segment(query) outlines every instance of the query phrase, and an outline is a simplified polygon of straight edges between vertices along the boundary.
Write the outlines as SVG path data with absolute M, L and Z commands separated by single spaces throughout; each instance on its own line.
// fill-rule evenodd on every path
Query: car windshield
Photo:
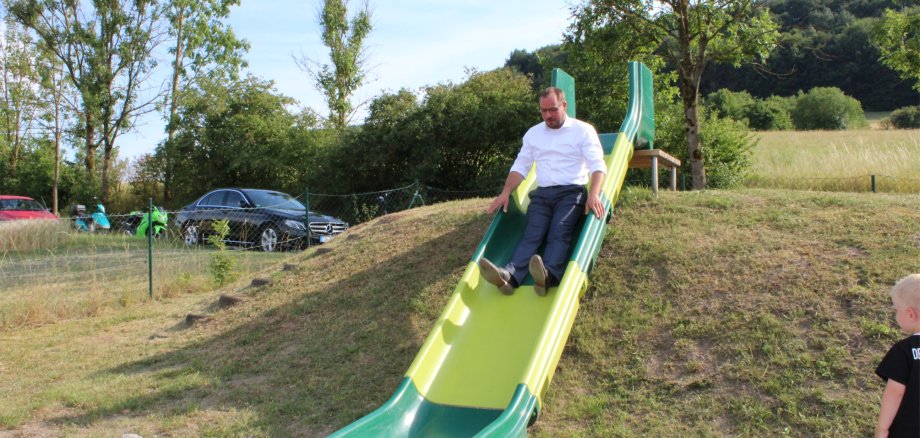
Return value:
M 279 192 L 261 191 L 248 191 L 247 193 L 251 199 L 255 203 L 255 207 L 265 207 L 289 210 L 306 210 L 305 206 L 296 199 L 287 194 Z
M 6 200 L 0 200 L 0 210 L 8 210 L 31 211 L 42 211 L 46 209 L 35 200 L 23 199 L 8 199 Z

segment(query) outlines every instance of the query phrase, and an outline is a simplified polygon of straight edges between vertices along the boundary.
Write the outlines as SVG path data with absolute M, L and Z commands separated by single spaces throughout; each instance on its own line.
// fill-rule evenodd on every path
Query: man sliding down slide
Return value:
M 545 296 L 549 288 L 558 285 L 564 272 L 572 235 L 581 215 L 592 211 L 600 220 L 605 211 L 600 192 L 605 176 L 606 165 L 603 159 L 603 151 L 597 132 L 590 124 L 566 116 L 566 100 L 562 89 L 549 87 L 540 94 L 539 104 L 543 122 L 530 128 L 523 138 L 523 145 L 508 175 L 502 192 L 492 201 L 487 210 L 490 215 L 500 207 L 506 212 L 511 194 L 526 177 L 533 165 L 537 164 L 536 172 L 537 188 L 530 193 L 530 203 L 526 213 L 526 229 L 508 264 L 499 268 L 485 258 L 479 259 L 479 268 L 485 280 L 497 286 L 502 293 L 509 296 L 521 284 L 529 271 L 534 280 L 534 291 L 540 296 Z M 536 252 L 543 242 L 547 243 L 542 257 Z M 590 177 L 590 193 L 584 188 Z

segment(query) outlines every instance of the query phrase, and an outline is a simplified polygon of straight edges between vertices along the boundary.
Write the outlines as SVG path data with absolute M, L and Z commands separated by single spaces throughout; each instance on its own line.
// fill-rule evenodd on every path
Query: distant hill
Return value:
M 899 9 L 899 2 L 895 0 L 767 0 L 774 17 L 781 23 L 782 35 L 779 48 L 773 52 L 766 65 L 761 68 L 746 66 L 736 68 L 726 65 L 710 64 L 704 74 L 701 89 L 703 95 L 726 87 L 734 91 L 746 90 L 758 97 L 773 95 L 788 96 L 819 86 L 839 88 L 862 103 L 865 111 L 888 111 L 920 102 L 920 95 L 912 88 L 913 82 L 901 80 L 895 72 L 878 62 L 879 52 L 870 44 L 868 36 L 871 23 L 879 17 L 886 8 Z

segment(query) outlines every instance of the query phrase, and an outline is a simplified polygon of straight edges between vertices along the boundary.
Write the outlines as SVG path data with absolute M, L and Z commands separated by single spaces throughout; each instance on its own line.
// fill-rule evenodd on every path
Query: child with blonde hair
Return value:
M 896 320 L 902 332 L 910 336 L 893 345 L 874 372 L 888 383 L 882 395 L 880 413 L 875 437 L 886 438 L 910 437 L 915 438 L 920 437 L 920 274 L 913 274 L 899 280 L 891 290 L 890 294 L 896 313 Z

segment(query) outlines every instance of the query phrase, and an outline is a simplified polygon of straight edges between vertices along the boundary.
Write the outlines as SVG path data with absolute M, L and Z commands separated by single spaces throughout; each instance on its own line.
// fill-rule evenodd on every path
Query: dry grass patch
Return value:
M 22 220 L 18 221 L 0 221 L 0 258 L 11 252 L 21 252 L 37 250 L 60 246 L 69 241 L 71 237 L 69 230 L 69 222 L 62 220 Z

